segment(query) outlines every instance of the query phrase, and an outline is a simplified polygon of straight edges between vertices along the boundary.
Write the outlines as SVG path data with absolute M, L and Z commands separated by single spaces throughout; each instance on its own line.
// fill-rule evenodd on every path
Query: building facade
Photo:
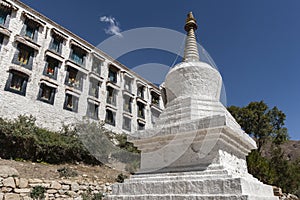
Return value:
M 129 132 L 152 127 L 164 107 L 161 97 L 160 89 L 155 85 L 149 82 L 84 40 L 17 0 L 1 0 L 0 6 L 0 116 L 4 118 L 14 118 L 20 115 L 33 115 L 37 120 L 37 125 L 56 131 L 64 124 L 76 123 L 88 117 L 91 121 L 105 120 L 106 127 L 116 132 Z

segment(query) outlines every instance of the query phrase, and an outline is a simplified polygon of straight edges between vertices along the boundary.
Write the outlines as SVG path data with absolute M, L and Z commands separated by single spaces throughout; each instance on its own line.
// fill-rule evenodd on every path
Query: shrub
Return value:
M 117 134 L 116 133 L 115 138 L 118 142 L 118 145 L 120 148 L 132 153 L 138 153 L 139 155 L 140 151 L 132 144 L 134 143 L 129 142 L 127 138 L 127 135 L 123 133 L 124 134 Z
M 70 177 L 74 177 L 78 176 L 78 175 L 77 171 L 70 169 L 72 168 L 67 167 L 63 167 L 56 170 L 59 172 L 60 177 L 66 177 L 66 178 Z
M 75 130 L 71 129 L 68 127 L 63 127 L 62 132 L 53 132 L 46 129 L 40 128 L 35 125 L 35 118 L 31 116 L 20 116 L 14 120 L 7 120 L 0 118 L 0 157 L 7 159 L 19 159 L 30 160 L 36 162 L 44 162 L 53 164 L 79 162 L 84 162 L 88 164 L 102 164 L 92 156 L 86 149 L 76 134 Z
M 116 179 L 116 182 L 121 183 L 123 183 L 126 178 L 127 180 L 128 176 L 125 175 L 121 173 L 121 174 L 118 175 Z
M 93 195 L 91 188 L 87 188 L 89 189 L 85 192 L 81 194 L 82 199 L 85 200 L 102 200 L 103 196 L 103 194 L 101 193 L 94 193 Z
M 14 120 L 8 120 L 0 118 L 0 157 L 7 159 L 26 160 L 30 160 L 34 162 L 55 164 L 81 162 L 88 164 L 97 164 L 108 163 L 109 159 L 111 158 L 124 163 L 130 163 L 127 167 L 132 174 L 135 171 L 138 165 L 140 157 L 140 153 L 134 145 L 127 141 L 127 136 L 124 134 L 116 134 L 104 128 L 104 123 L 99 123 L 84 121 L 75 125 L 63 126 L 60 132 L 56 132 L 50 131 L 46 129 L 37 127 L 35 124 L 35 118 L 31 116 L 20 116 Z M 65 169 L 61 169 L 62 176 L 65 176 L 69 172 Z
M 45 195 L 43 194 L 47 191 L 46 190 L 43 186 L 37 186 L 33 187 L 33 188 L 30 194 L 31 198 L 33 198 L 35 200 L 40 200 L 45 199 Z

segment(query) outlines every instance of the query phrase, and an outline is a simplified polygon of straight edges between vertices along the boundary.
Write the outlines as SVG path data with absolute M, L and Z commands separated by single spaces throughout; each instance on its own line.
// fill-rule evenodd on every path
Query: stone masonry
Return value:
M 88 191 L 92 194 L 101 193 L 105 195 L 106 194 L 111 192 L 111 183 L 104 183 L 96 179 L 92 180 L 84 177 L 79 178 L 70 180 L 68 179 L 53 179 L 49 180 L 41 179 L 30 179 L 19 177 L 17 170 L 14 169 L 7 166 L 0 166 L 0 200 L 33 200 L 30 196 L 34 189 L 34 187 L 41 186 L 45 189 L 45 200 L 52 200 L 56 199 L 63 200 L 82 200 L 82 193 L 87 193 Z

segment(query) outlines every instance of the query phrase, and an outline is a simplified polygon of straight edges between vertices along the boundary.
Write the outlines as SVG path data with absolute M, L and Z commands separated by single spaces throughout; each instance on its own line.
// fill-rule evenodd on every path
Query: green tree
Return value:
M 269 160 L 261 155 L 257 150 L 254 150 L 248 155 L 247 160 L 248 169 L 249 173 L 253 175 L 259 179 L 261 181 L 265 183 L 272 184 L 274 183 L 275 175 L 276 177 L 275 171 L 271 166 Z
M 281 187 L 283 191 L 296 194 L 300 193 L 300 164 L 299 160 L 292 163 L 285 160 L 284 153 L 279 145 L 281 144 L 289 139 L 287 128 L 284 127 L 284 122 L 286 118 L 284 113 L 276 107 L 270 108 L 262 101 L 259 102 L 252 102 L 244 107 L 240 107 L 232 106 L 228 108 L 229 111 L 241 126 L 243 130 L 256 140 L 258 148 L 257 150 L 253 150 L 247 157 L 248 168 L 249 172 L 262 181 L 269 184 Z M 270 149 L 271 156 L 268 158 L 263 156 L 262 152 L 268 148 Z
M 247 106 L 243 107 L 230 106 L 228 109 L 229 111 L 241 126 L 244 131 L 254 138 L 257 142 L 258 152 L 261 152 L 262 148 L 266 142 L 271 140 L 274 143 L 278 145 L 287 140 L 288 140 L 288 134 L 287 130 L 284 126 L 284 122 L 286 118 L 285 114 L 276 107 L 274 107 L 271 109 L 262 101 L 258 102 L 250 102 Z

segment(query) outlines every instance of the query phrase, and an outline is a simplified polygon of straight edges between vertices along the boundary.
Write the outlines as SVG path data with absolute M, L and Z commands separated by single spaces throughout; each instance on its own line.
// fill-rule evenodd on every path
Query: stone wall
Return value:
M 0 166 L 0 200 L 31 200 L 31 194 L 35 188 L 33 187 L 42 186 L 45 190 L 45 200 L 59 199 L 62 200 L 79 200 L 83 199 L 81 194 L 86 194 L 90 192 L 90 194 L 102 193 L 105 194 L 110 192 L 111 188 L 110 183 L 104 183 L 97 179 L 93 180 L 83 177 L 78 178 L 70 180 L 68 179 L 53 179 L 49 180 L 41 179 L 31 179 L 23 178 L 18 176 L 18 172 L 14 169 L 6 166 Z

